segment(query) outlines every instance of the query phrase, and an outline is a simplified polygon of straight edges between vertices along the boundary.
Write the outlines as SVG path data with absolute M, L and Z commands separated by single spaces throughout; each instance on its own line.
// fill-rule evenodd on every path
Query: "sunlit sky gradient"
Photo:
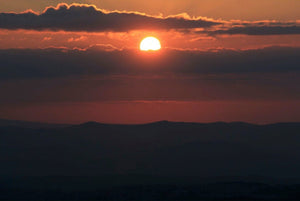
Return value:
M 91 120 L 112 123 L 141 123 L 160 120 L 208 122 L 215 121 L 244 121 L 256 123 L 269 123 L 283 121 L 300 121 L 300 1 L 296 0 L 157 0 L 148 1 L 128 0 L 98 0 L 72 1 L 16 0 L 10 1 L 0 0 L 0 118 L 67 123 L 77 123 Z M 138 51 L 140 42 L 145 36 L 154 36 L 160 39 L 163 49 L 153 55 Z

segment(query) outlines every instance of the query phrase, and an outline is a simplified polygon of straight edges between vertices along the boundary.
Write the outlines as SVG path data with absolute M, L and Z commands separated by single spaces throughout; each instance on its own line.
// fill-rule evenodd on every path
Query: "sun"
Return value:
M 151 36 L 152 37 L 147 37 L 142 40 L 140 44 L 140 50 L 143 51 L 157 51 L 161 49 L 161 45 L 160 41 L 156 38 Z

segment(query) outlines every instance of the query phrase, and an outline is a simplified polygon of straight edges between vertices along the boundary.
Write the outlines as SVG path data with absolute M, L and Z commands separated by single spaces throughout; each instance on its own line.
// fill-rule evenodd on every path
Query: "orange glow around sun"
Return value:
M 143 39 L 140 44 L 140 50 L 143 51 L 157 51 L 161 49 L 161 44 L 159 40 L 157 38 L 153 37 L 147 37 Z

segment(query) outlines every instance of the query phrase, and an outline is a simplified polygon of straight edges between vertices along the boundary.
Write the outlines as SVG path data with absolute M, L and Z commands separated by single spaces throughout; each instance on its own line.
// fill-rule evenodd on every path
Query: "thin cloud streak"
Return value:
M 231 35 L 235 35 L 239 34 L 244 35 L 251 35 L 255 36 L 264 35 L 291 35 L 300 34 L 300 26 L 243 26 L 241 27 L 234 27 L 226 29 L 222 29 L 210 31 L 198 32 L 199 33 L 204 34 L 202 33 L 206 33 L 210 35 L 225 35 L 223 34 Z

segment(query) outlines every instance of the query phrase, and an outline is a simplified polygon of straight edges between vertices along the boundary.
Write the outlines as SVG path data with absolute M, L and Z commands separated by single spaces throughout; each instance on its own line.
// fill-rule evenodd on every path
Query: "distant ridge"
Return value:
M 242 126 L 281 126 L 287 126 L 300 125 L 300 122 L 282 122 L 266 124 L 258 124 L 243 122 L 224 122 L 220 121 L 216 122 L 210 122 L 206 123 L 198 122 L 185 122 L 183 121 L 181 122 L 164 120 L 147 123 L 135 124 L 123 124 L 103 123 L 95 121 L 90 121 L 79 124 L 62 124 L 50 123 L 42 122 L 26 121 L 18 120 L 0 119 L 0 127 L 12 127 L 33 128 L 52 128 L 73 127 L 88 127 L 109 126 L 156 126 L 187 125 L 214 125 L 219 126 L 223 125 Z
M 258 124 L 243 122 L 210 122 L 206 123 L 196 122 L 180 122 L 163 120 L 161 121 L 157 121 L 148 123 L 136 124 L 120 124 L 104 123 L 93 121 L 91 121 L 80 124 L 69 125 L 70 127 L 75 128 L 91 128 L 112 127 L 162 127 L 160 128 L 167 127 L 198 127 L 209 126 L 209 127 L 213 126 L 218 127 L 243 127 L 247 128 L 262 127 L 285 127 L 287 126 L 293 128 L 295 125 L 296 127 L 300 126 L 300 122 L 283 122 L 267 124 Z
M 172 177 L 177 178 L 186 177 L 189 182 L 191 176 L 199 178 L 208 177 L 240 177 L 244 178 L 251 175 L 274 178 L 300 178 L 300 155 L 300 123 L 282 123 L 263 125 L 258 125 L 241 122 L 224 123 L 226 122 L 199 123 L 159 121 L 146 124 L 125 125 L 127 124 L 105 124 L 92 121 L 77 125 L 60 125 L 37 123 L 17 121 L 2 120 L 2 128 L 0 125 L 0 152 L 6 154 L 0 154 L 0 176 L 72 176 L 76 177 L 81 176 L 130 175 L 147 175 L 161 177 Z

